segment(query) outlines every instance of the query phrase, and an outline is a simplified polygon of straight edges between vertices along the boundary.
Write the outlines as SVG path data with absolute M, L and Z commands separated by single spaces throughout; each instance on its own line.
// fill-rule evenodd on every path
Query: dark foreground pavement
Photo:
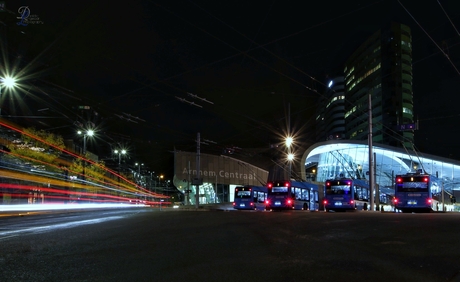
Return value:
M 360 281 L 460 281 L 460 214 L 404 214 L 363 212 L 347 213 L 300 212 L 246 212 L 226 210 L 162 210 L 148 208 L 120 212 L 96 211 L 88 213 L 52 214 L 0 218 L 0 281 Z

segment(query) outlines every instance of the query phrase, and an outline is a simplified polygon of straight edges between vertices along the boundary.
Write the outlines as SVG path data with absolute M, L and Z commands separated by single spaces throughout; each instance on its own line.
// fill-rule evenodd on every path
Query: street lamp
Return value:
M 287 148 L 290 148 L 291 144 L 292 146 L 293 141 L 293 137 L 289 136 L 287 138 L 286 136 L 285 143 Z
M 92 136 L 94 135 L 94 131 L 91 129 L 90 129 L 85 132 L 83 132 L 80 130 L 77 131 L 78 134 L 81 135 L 83 134 L 83 156 L 86 157 L 86 140 L 87 136 Z M 86 160 L 83 160 L 83 179 L 85 179 L 85 172 Z
M 86 154 L 86 139 L 88 136 L 90 137 L 94 135 L 94 130 L 90 129 L 89 128 L 86 132 L 81 132 L 83 131 L 79 130 L 76 132 L 80 135 L 84 134 L 83 135 L 83 156 L 87 155 Z
M 292 162 L 294 159 L 294 155 L 291 150 L 291 146 L 293 143 L 293 137 L 289 136 L 287 136 L 285 140 L 285 144 L 287 148 L 287 159 L 289 163 L 289 169 L 288 176 L 289 182 L 291 179 Z
M 118 161 L 119 168 L 121 164 L 121 155 L 124 155 L 128 152 L 124 149 L 120 149 L 122 150 L 115 149 L 114 152 L 116 154 L 118 154 L 118 158 L 119 162 Z
M 118 161 L 119 159 L 118 166 L 118 173 L 121 174 L 121 156 L 126 154 L 128 152 L 124 149 L 120 149 L 122 150 L 115 149 L 114 152 L 116 154 L 118 154 Z M 118 175 L 118 182 L 120 182 L 120 175 Z
M 138 181 L 138 182 L 141 181 L 141 173 L 140 175 L 141 166 L 145 165 L 142 163 L 137 163 L 136 161 L 135 166 L 138 166 L 138 174 L 137 176 L 139 180 Z
M 289 172 L 288 176 L 290 181 L 291 179 L 291 175 L 292 165 L 292 161 L 293 161 L 295 156 L 294 155 L 293 153 L 288 153 L 287 157 L 289 164 Z
M 16 82 L 15 78 L 7 76 L 3 78 L 0 78 L 0 94 L 2 94 L 2 89 L 4 85 L 7 89 L 11 88 L 14 88 L 16 84 Z M 0 115 L 1 113 L 1 107 L 0 109 Z
M 140 175 L 140 170 L 141 166 L 145 165 L 143 163 L 139 164 L 141 163 L 135 163 L 135 166 L 138 166 L 138 175 Z

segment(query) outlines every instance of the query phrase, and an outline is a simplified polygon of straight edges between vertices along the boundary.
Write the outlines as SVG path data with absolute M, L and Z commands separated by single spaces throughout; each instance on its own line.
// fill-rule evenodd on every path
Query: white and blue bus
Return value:
M 312 210 L 317 211 L 319 207 L 318 196 L 318 185 L 313 183 L 307 182 L 290 181 L 286 180 L 282 180 L 278 181 L 267 182 L 268 196 L 265 206 L 266 210 Z
M 239 210 L 265 210 L 265 202 L 267 198 L 267 187 L 261 186 L 246 185 L 244 186 L 239 186 L 235 187 L 234 200 L 233 204 L 233 208 Z
M 369 189 L 369 184 L 366 180 L 347 178 L 339 178 L 335 179 L 326 180 L 325 185 L 325 194 L 323 199 L 323 203 L 325 211 L 334 211 L 359 210 L 368 210 L 370 194 Z
M 396 209 L 402 212 L 430 212 L 434 210 L 437 202 L 437 200 L 433 198 L 441 193 L 441 186 L 438 179 L 434 176 L 428 174 L 416 173 L 410 173 L 402 175 L 396 175 L 395 180 L 395 196 L 393 200 Z

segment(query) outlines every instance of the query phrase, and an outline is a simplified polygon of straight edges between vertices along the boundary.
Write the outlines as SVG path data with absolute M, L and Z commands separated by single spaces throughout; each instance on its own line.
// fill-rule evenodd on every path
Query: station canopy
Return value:
M 375 183 L 382 189 L 393 189 L 395 176 L 399 174 L 412 173 L 425 173 L 436 176 L 442 181 L 443 186 L 445 192 L 452 194 L 454 190 L 460 190 L 460 162 L 455 160 L 422 153 L 416 151 L 379 144 L 374 143 L 370 151 L 367 141 L 337 140 L 328 140 L 328 141 L 317 143 L 313 145 L 305 151 L 302 160 L 305 164 L 305 170 L 302 171 L 302 178 L 307 179 L 306 171 L 315 166 L 315 180 L 319 182 L 324 182 L 325 180 L 340 177 L 349 177 L 369 180 L 370 169 L 369 168 L 369 153 L 371 152 L 374 157 L 374 162 Z

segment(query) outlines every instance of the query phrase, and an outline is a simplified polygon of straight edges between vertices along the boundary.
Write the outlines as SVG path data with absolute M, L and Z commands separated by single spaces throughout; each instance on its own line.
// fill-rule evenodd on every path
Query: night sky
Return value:
M 23 95 L 28 107 L 18 114 L 57 117 L 53 119 L 32 118 L 30 120 L 71 138 L 77 121 L 92 120 L 98 129 L 98 141 L 91 144 L 91 149 L 102 156 L 119 144 L 129 145 L 131 162 L 140 161 L 157 171 L 172 169 L 172 150 L 176 149 L 192 151 L 196 148 L 196 136 L 199 131 L 202 139 L 213 141 L 202 145 L 203 152 L 220 153 L 226 148 L 236 148 L 235 155 L 257 158 L 257 153 L 269 151 L 271 145 L 281 142 L 288 123 L 299 138 L 299 147 L 306 148 L 313 144 L 315 101 L 322 94 L 328 79 L 342 69 L 344 60 L 369 36 L 391 20 L 411 26 L 413 37 L 413 83 L 415 111 L 420 127 L 415 136 L 415 147 L 422 152 L 460 159 L 460 147 L 457 143 L 458 134 L 460 74 L 460 1 L 427 1 L 422 5 L 414 1 L 326 1 L 305 2 L 293 1 L 131 1 L 44 1 L 5 1 L 7 11 L 0 14 L 2 23 L 3 63 L 8 69 L 16 65 L 22 69 L 22 85 L 33 84 L 27 90 L 30 95 Z M 20 6 L 27 6 L 40 22 L 23 26 L 17 26 Z M 98 112 L 97 116 L 76 110 L 79 105 L 89 105 Z

